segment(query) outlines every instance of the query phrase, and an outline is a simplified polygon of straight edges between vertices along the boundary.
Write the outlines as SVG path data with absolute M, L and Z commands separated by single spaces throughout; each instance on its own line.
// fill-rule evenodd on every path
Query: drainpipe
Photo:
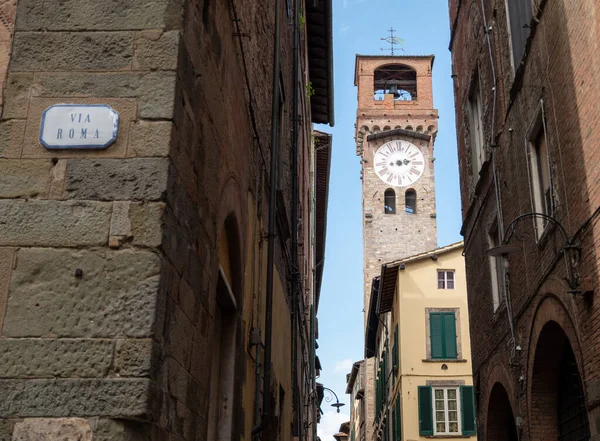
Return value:
M 253 428 L 252 433 L 253 437 L 262 432 L 269 422 L 272 413 L 270 395 L 271 371 L 272 312 L 274 275 L 275 227 L 277 210 L 276 205 L 276 200 L 279 172 L 279 159 L 280 141 L 279 130 L 280 126 L 279 115 L 279 105 L 280 47 L 280 0 L 274 0 L 274 10 L 275 16 L 272 91 L 272 119 L 270 176 L 268 222 L 267 269 L 265 317 L 265 341 L 263 369 L 264 373 L 263 380 L 263 407 L 260 423 Z
M 292 126 L 292 156 L 291 160 L 292 176 L 292 205 L 291 209 L 292 227 L 292 244 L 291 248 L 292 262 L 292 374 L 292 384 L 293 420 L 292 435 L 303 439 L 300 432 L 302 407 L 299 402 L 298 395 L 298 377 L 297 373 L 298 355 L 298 339 L 299 293 L 300 289 L 299 282 L 300 273 L 298 261 L 298 230 L 296 223 L 298 218 L 299 190 L 298 167 L 299 121 L 299 70 L 300 66 L 299 47 L 299 14 L 298 1 L 294 1 L 294 25 L 293 29 L 294 37 L 293 85 Z

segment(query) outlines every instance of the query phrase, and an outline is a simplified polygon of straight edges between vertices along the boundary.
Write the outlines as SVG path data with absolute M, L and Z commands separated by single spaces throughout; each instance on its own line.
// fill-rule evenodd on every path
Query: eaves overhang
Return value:
M 334 103 L 333 58 L 332 8 L 332 0 L 306 0 L 306 23 L 309 75 L 311 98 L 310 97 L 312 118 L 312 123 L 334 125 Z
M 354 363 L 351 370 L 349 379 L 347 383 L 346 394 L 351 394 L 355 382 L 362 363 L 363 363 L 363 359 Z
M 331 162 L 332 140 L 332 135 L 318 131 L 314 131 L 315 169 L 315 277 L 316 310 L 318 306 L 324 266 L 326 238 L 328 201 Z

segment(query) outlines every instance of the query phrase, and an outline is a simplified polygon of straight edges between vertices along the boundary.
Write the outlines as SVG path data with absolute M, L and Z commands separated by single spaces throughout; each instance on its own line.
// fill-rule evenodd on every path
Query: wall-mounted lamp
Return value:
M 335 397 L 335 403 L 331 404 L 331 406 L 337 409 L 337 413 L 340 413 L 340 408 L 344 406 L 344 403 L 340 403 L 337 394 L 333 390 L 326 387 L 319 383 L 317 383 L 316 389 L 312 391 L 309 397 L 314 399 L 315 395 L 317 398 L 320 413 L 323 413 L 321 409 L 320 410 L 320 405 L 323 399 L 327 402 L 331 402 Z M 323 393 L 326 391 L 329 395 L 327 396 Z
M 504 239 L 501 245 L 492 248 L 487 251 L 487 255 L 497 257 L 501 256 L 506 257 L 510 254 L 521 252 L 521 247 L 509 243 L 513 236 L 517 226 L 521 221 L 529 219 L 541 219 L 554 225 L 559 231 L 564 240 L 564 244 L 560 251 L 564 256 L 566 268 L 567 276 L 566 280 L 570 289 L 568 293 L 577 294 L 582 294 L 590 291 L 579 289 L 580 283 L 580 278 L 573 265 L 573 261 L 579 261 L 582 253 L 581 246 L 574 238 L 568 236 L 563 226 L 554 218 L 545 214 L 532 212 L 524 214 L 518 216 L 509 224 L 504 233 Z

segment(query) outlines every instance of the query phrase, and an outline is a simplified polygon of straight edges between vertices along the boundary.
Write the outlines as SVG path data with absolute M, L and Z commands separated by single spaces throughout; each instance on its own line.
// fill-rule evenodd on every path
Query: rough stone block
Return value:
M 64 70 L 92 71 L 97 70 L 118 70 L 130 68 L 133 57 L 133 32 L 16 32 L 13 39 L 13 50 L 11 58 L 11 71 L 16 72 L 24 71 L 28 72 L 39 71 Z M 106 5 L 102 6 L 106 10 Z
M 107 203 L 84 201 L 36 201 L 14 200 L 0 200 L 0 245 L 15 246 L 43 246 L 66 247 L 92 245 L 103 245 L 107 243 L 112 204 Z
M 0 418 L 0 441 L 13 441 L 12 433 L 13 435 L 13 430 L 15 423 L 19 421 L 14 419 Z
M 3 398 L 0 402 L 0 416 L 5 417 L 40 417 L 89 416 L 142 417 L 147 414 L 147 403 L 149 387 L 149 379 L 56 379 L 52 380 L 44 379 L 26 380 L 0 380 L 0 388 Z
M 171 122 L 164 122 L 160 121 L 154 122 L 144 120 L 131 123 L 128 151 L 128 157 L 150 157 L 167 156 L 170 148 L 173 125 Z
M 63 197 L 65 183 L 67 160 L 62 159 L 58 160 L 52 170 L 52 177 L 49 190 L 48 199 L 57 200 L 61 200 Z
M 31 88 L 34 77 L 34 73 L 20 73 L 12 72 L 7 75 L 4 103 L 3 117 L 4 119 L 27 118 Z
M 64 97 L 62 98 L 32 98 L 22 151 L 23 158 L 61 158 L 84 157 L 125 157 L 127 148 L 130 122 L 135 119 L 137 110 L 135 99 L 113 99 L 79 98 Z M 47 150 L 39 141 L 41 115 L 48 107 L 61 102 L 66 102 L 72 104 L 108 104 L 119 113 L 119 130 L 116 142 L 104 150 Z
M 0 123 L 0 158 L 20 158 L 23 146 L 24 137 L 26 126 L 26 120 L 10 120 L 8 121 L 4 121 Z
M 151 439 L 150 432 L 150 425 L 145 423 L 133 421 L 112 419 L 105 418 L 96 419 L 93 429 L 94 433 L 94 441 L 147 441 Z
M 9 284 L 14 261 L 14 248 L 0 248 L 0 337 L 2 329 L 4 317 L 6 309 L 9 290 Z
M 133 66 L 133 70 L 175 70 L 177 67 L 179 31 L 173 31 L 165 32 L 153 30 L 136 33 Z
M 53 166 L 51 160 L 28 160 L 6 159 L 0 159 L 0 199 L 7 198 L 32 198 L 40 196 L 45 197 L 49 189 L 51 177 L 51 170 Z
M 160 75 L 146 75 L 140 86 L 139 115 L 141 118 L 154 119 L 171 119 L 174 113 L 176 77 L 175 72 L 161 72 Z
M 18 378 L 31 377 L 40 378 L 65 377 L 94 378 L 106 376 L 111 365 L 113 350 L 113 340 L 73 339 L 0 339 L 0 378 Z
M 4 336 L 9 337 L 93 337 L 97 338 L 124 337 L 142 338 L 151 336 L 153 332 L 160 266 L 159 255 L 147 251 L 137 250 L 112 251 L 108 250 L 89 251 L 81 250 L 29 248 L 18 250 L 17 264 L 12 273 L 10 294 L 4 327 Z M 80 275 L 76 273 L 77 268 L 81 270 Z
M 51 31 L 64 30 L 125 30 L 148 29 L 161 29 L 171 24 L 173 15 L 180 12 L 172 9 L 170 0 L 151 0 L 142 2 L 135 0 L 113 1 L 108 3 L 91 0 L 66 0 L 48 4 L 34 0 L 20 0 L 18 4 L 16 26 L 17 31 L 47 30 Z
M 40 97 L 62 96 L 75 97 L 104 97 L 139 98 L 139 110 L 141 118 L 156 119 L 172 119 L 174 109 L 176 76 L 175 72 L 160 71 L 145 74 L 131 72 L 109 73 L 44 73 L 36 74 L 33 90 L 33 96 Z
M 158 200 L 162 198 L 167 186 L 167 179 L 169 163 L 167 158 L 139 158 L 134 159 L 76 159 L 69 161 L 66 179 L 66 193 L 68 199 L 116 200 Z
M 149 376 L 151 365 L 151 358 L 153 346 L 153 339 L 129 339 L 127 340 L 118 340 L 116 346 L 116 357 L 114 369 L 117 374 L 123 377 L 132 377 Z
M 129 217 L 131 202 L 127 201 L 115 201 L 113 204 L 113 209 L 110 227 L 110 236 L 117 236 L 128 237 L 132 236 L 131 223 Z
M 129 217 L 132 227 L 133 245 L 152 247 L 157 247 L 161 245 L 163 232 L 162 229 L 162 219 L 166 204 L 162 203 L 153 203 L 137 204 L 131 204 Z
M 62 418 L 58 419 L 38 418 L 31 418 L 15 424 L 13 435 L 13 440 L 24 441 L 61 441 L 65 440 L 92 441 L 93 436 L 91 428 L 87 420 L 80 418 Z

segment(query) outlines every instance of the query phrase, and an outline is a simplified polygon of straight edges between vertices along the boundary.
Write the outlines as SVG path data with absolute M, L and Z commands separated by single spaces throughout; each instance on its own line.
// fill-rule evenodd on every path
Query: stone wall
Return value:
M 161 0 L 128 0 L 107 4 L 89 0 L 69 0 L 55 4 L 34 0 L 19 0 L 13 48 L 0 127 L 0 353 L 0 440 L 61 439 L 66 436 L 98 440 L 206 440 L 211 390 L 211 355 L 220 338 L 214 325 L 219 267 L 228 268 L 238 305 L 235 318 L 232 440 L 248 439 L 255 421 L 252 407 L 255 390 L 255 349 L 250 343 L 251 329 L 264 327 L 266 248 L 271 122 L 271 59 L 274 10 L 264 2 L 233 2 Z M 121 115 L 117 142 L 104 151 L 47 151 L 38 140 L 41 113 L 51 104 L 62 103 L 107 103 Z M 288 232 L 279 228 L 276 241 L 275 319 L 272 391 L 279 418 L 265 438 L 290 438 L 292 418 L 289 300 Z M 282 204 L 279 217 L 290 219 L 290 142 L 293 50 L 291 25 L 282 27 L 282 73 L 285 95 L 280 188 Z M 310 113 L 302 116 L 303 207 L 310 207 L 309 186 Z M 310 238 L 310 216 L 307 208 L 300 236 Z M 300 275 L 307 281 L 312 270 L 310 259 Z M 304 255 L 312 255 L 308 239 Z

